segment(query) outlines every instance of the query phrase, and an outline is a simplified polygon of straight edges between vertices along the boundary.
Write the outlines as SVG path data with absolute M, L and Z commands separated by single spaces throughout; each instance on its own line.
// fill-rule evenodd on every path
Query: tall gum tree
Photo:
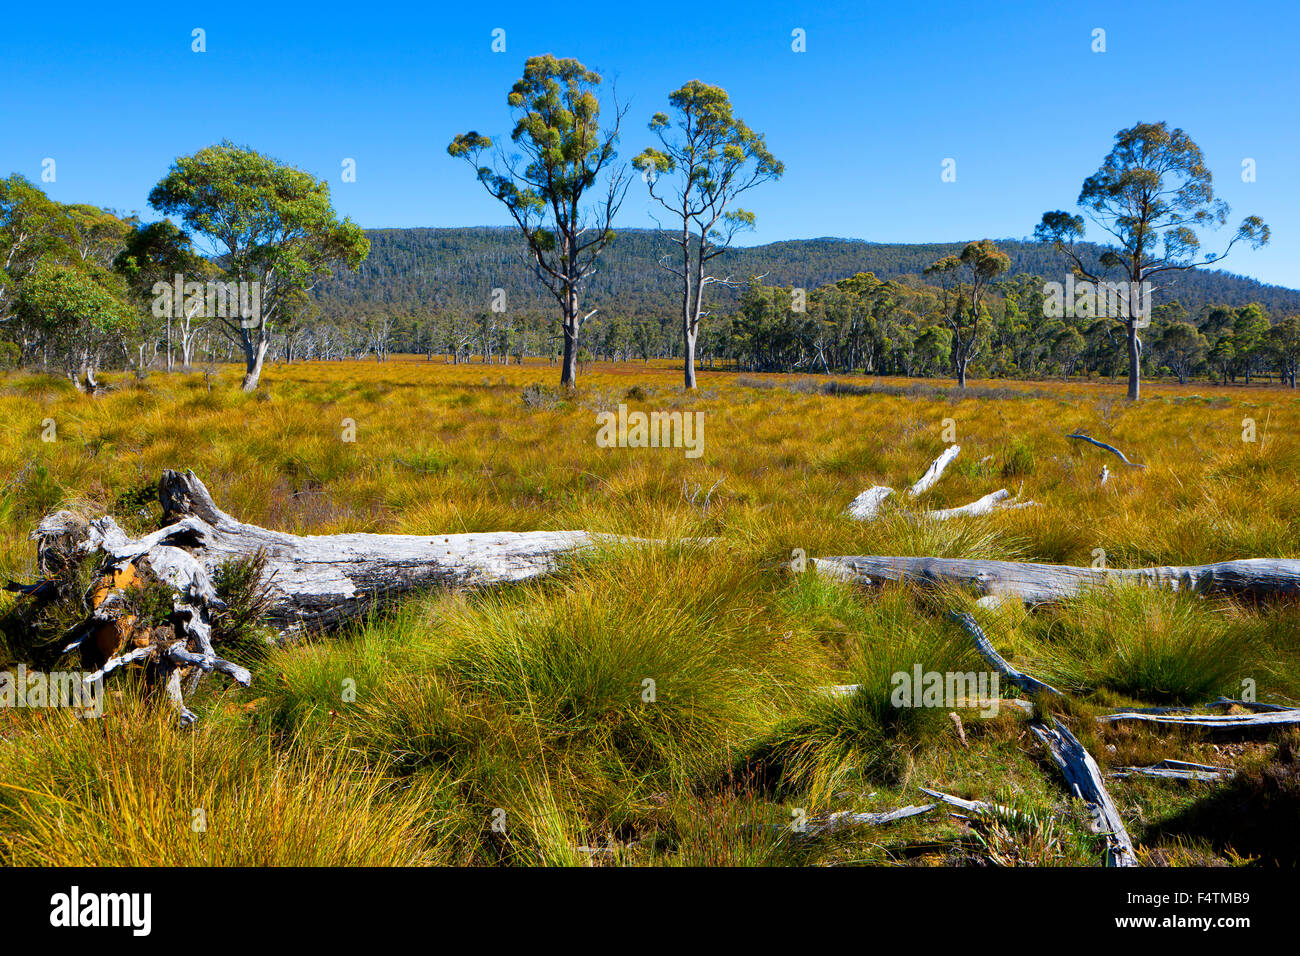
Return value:
M 257 389 L 273 323 L 321 279 L 330 276 L 336 263 L 354 271 L 369 254 L 369 242 L 360 227 L 347 218 L 339 220 L 331 204 L 328 185 L 309 174 L 256 151 L 225 142 L 177 159 L 168 174 L 150 191 L 149 204 L 164 214 L 179 216 L 191 234 L 207 239 L 228 283 L 257 283 L 259 306 L 252 315 L 212 315 L 243 348 L 246 368 L 241 388 L 248 393 Z
M 985 320 L 985 299 L 995 279 L 1010 268 L 1010 257 L 989 240 L 985 239 L 966 244 L 960 255 L 951 255 L 941 258 L 925 270 L 925 275 L 938 277 L 942 287 L 941 316 L 951 334 L 952 365 L 960 387 L 966 387 L 968 366 L 979 353 L 984 334 L 980 323 Z
M 1257 249 L 1269 241 L 1269 228 L 1257 215 L 1244 218 L 1222 253 L 1200 256 L 1201 242 L 1196 230 L 1224 225 L 1230 212 L 1227 203 L 1214 197 L 1211 175 L 1199 146 L 1181 129 L 1170 130 L 1165 122 L 1150 124 L 1141 123 L 1117 133 L 1115 145 L 1097 172 L 1085 181 L 1076 203 L 1109 238 L 1110 245 L 1094 265 L 1084 259 L 1077 245 L 1086 231 L 1083 217 L 1059 210 L 1045 213 L 1034 232 L 1035 239 L 1052 243 L 1069 258 L 1075 274 L 1093 283 L 1121 278 L 1131 291 L 1165 273 L 1180 272 L 1221 261 L 1239 240 Z M 1141 343 L 1136 305 L 1128 302 L 1122 319 L 1126 329 L 1129 370 L 1127 399 L 1135 401 L 1140 398 Z
M 738 232 L 754 227 L 755 217 L 748 211 L 728 208 L 741 194 L 759 184 L 779 178 L 785 168 L 768 150 L 763 137 L 734 115 L 729 95 L 720 87 L 692 80 L 668 96 L 673 115 L 657 112 L 648 125 L 662 145 L 644 150 L 633 159 L 633 166 L 642 172 L 652 197 L 672 215 L 675 227 L 664 232 L 678 247 L 679 267 L 666 255 L 662 264 L 682 281 L 681 314 L 684 351 L 684 383 L 687 390 L 696 388 L 695 354 L 706 286 L 715 283 L 732 284 L 730 278 L 708 275 L 708 263 L 724 252 Z M 673 174 L 672 182 L 659 180 Z
M 615 101 L 613 126 L 601 129 L 598 91 L 602 77 L 575 59 L 548 55 L 528 58 L 522 77 L 514 84 L 507 101 L 516 122 L 510 138 L 523 155 L 507 155 L 488 138 L 474 131 L 457 135 L 448 146 L 448 155 L 466 160 L 489 193 L 504 205 L 524 237 L 535 273 L 561 307 L 564 346 L 560 385 L 571 388 L 576 384 L 579 335 L 583 322 L 596 312 L 581 313 L 579 304 L 588 279 L 596 272 L 600 254 L 613 238 L 612 222 L 625 196 L 628 183 L 626 168 L 617 164 L 616 144 L 623 115 Z M 492 166 L 484 162 L 487 152 L 493 151 Z

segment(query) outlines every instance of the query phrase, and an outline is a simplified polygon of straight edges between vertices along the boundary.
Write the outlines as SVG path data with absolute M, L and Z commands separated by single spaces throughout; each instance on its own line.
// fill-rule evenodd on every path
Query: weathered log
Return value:
M 963 697 L 955 700 L 952 706 L 962 709 L 983 710 L 995 705 L 999 708 L 1005 706 L 1017 708 L 1032 715 L 1033 709 L 1033 703 L 1022 698 L 1002 698 L 995 700 L 975 700 Z M 850 697 L 856 694 L 864 687 L 860 684 L 846 684 L 842 685 L 827 685 L 816 688 L 816 692 L 827 697 L 836 698 Z
M 1191 763 L 1170 759 L 1165 759 L 1154 765 L 1143 767 L 1124 767 L 1107 775 L 1116 778 L 1123 778 L 1131 776 L 1146 776 L 1164 779 L 1171 779 L 1187 781 L 1214 782 L 1233 775 L 1233 771 L 1227 768 Z
M 1011 495 L 1006 489 L 1000 489 L 966 505 L 947 509 L 930 510 L 922 513 L 921 517 L 937 520 L 945 520 L 956 517 L 982 516 L 998 511 L 1037 507 L 1038 503 L 1031 500 L 1022 502 L 1006 501 Z
M 1145 722 L 1173 726 L 1198 727 L 1213 730 L 1235 730 L 1277 726 L 1300 725 L 1300 709 L 1269 711 L 1247 714 L 1206 715 L 1202 714 L 1167 713 L 1148 713 L 1130 711 L 1098 716 L 1097 721 L 1103 723 L 1130 722 Z
M 850 504 L 847 509 L 848 516 L 856 520 L 868 521 L 877 517 L 884 500 L 894 492 L 891 488 L 884 486 L 873 486 L 855 498 Z
M 185 724 L 194 720 L 183 699 L 205 673 L 220 672 L 246 687 L 252 678 L 246 669 L 217 656 L 212 644 L 212 613 L 226 609 L 213 583 L 218 569 L 231 561 L 256 559 L 262 565 L 263 617 L 283 637 L 308 628 L 335 626 L 403 593 L 436 586 L 467 588 L 525 581 L 558 569 L 563 556 L 601 541 L 639 540 L 580 532 L 497 532 L 442 535 L 351 534 L 300 536 L 245 524 L 219 509 L 195 473 L 165 471 L 158 490 L 167 526 L 133 540 L 108 516 L 89 522 L 66 510 L 45 517 L 33 534 L 43 574 L 66 564 L 65 556 L 78 553 L 97 558 L 102 580 L 94 591 L 92 615 L 74 633 L 64 652 L 80 651 L 94 681 L 127 664 L 144 663 L 149 684 L 162 690 Z M 166 626 L 148 627 L 137 623 L 129 610 L 128 591 L 157 580 L 171 590 L 173 611 Z M 41 589 L 26 589 L 35 600 Z
M 908 582 L 923 586 L 963 586 L 988 595 L 1012 595 L 1027 604 L 1055 603 L 1093 589 L 1111 585 L 1138 584 L 1203 594 L 1223 594 L 1261 599 L 1300 595 L 1300 560 L 1263 558 L 1235 560 L 1197 566 L 1176 566 L 1133 569 L 1101 569 L 1006 561 L 896 556 L 834 556 L 811 559 L 817 572 L 871 586 L 889 582 Z
M 218 508 L 200 479 L 190 470 L 184 473 L 164 471 L 159 493 L 168 527 L 133 542 L 108 518 L 92 522 L 87 547 L 102 549 L 118 562 L 148 554 L 155 572 L 163 568 L 177 587 L 200 588 L 198 596 L 210 603 L 214 597 L 209 577 L 222 563 L 264 554 L 272 599 L 266 620 L 283 633 L 337 625 L 403 593 L 438 586 L 465 588 L 521 582 L 555 571 L 563 556 L 598 543 L 622 539 L 580 531 L 494 532 L 423 535 L 348 533 L 332 535 L 295 535 L 243 523 Z M 39 534 L 63 531 L 58 520 L 46 519 Z
M 1027 823 L 1029 819 L 1024 813 L 1001 805 L 980 801 L 972 801 L 942 792 L 921 787 L 917 787 L 921 792 L 939 801 L 967 812 L 986 817 L 998 817 Z
M 1014 668 L 995 650 L 988 638 L 970 613 L 953 611 L 949 616 L 971 636 L 978 652 L 997 672 L 1022 690 L 1032 696 L 1046 694 L 1058 697 L 1064 696 L 1061 692 L 1052 686 Z
M 1049 728 L 1038 724 L 1031 725 L 1031 729 L 1048 750 L 1054 761 L 1061 770 L 1072 793 L 1087 804 L 1094 817 L 1098 831 L 1105 836 L 1107 843 L 1107 866 L 1130 867 L 1139 865 L 1134 848 L 1123 821 L 1106 788 L 1099 768 L 1095 761 L 1073 734 L 1058 720 L 1053 717 L 1053 726 Z
M 960 445 L 952 444 L 939 456 L 934 460 L 926 471 L 911 487 L 908 493 L 910 497 L 917 498 L 939 481 L 948 465 L 956 458 L 960 451 Z
M 789 827 L 799 836 L 806 837 L 825 835 L 856 826 L 881 826 L 904 819 L 928 813 L 937 807 L 936 802 L 924 805 L 909 805 L 891 811 L 871 812 L 837 811 L 821 817 L 814 817 L 804 821 L 800 828 Z
M 1125 465 L 1135 468 L 1147 468 L 1146 464 L 1132 462 L 1120 450 L 1113 446 L 1099 441 L 1081 433 L 1075 433 L 1065 436 L 1068 438 L 1083 441 L 1110 452 L 1119 458 Z

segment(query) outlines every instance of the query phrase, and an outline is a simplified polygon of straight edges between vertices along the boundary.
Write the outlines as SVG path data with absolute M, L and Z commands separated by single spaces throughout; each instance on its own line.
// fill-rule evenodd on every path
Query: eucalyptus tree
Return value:
M 133 311 L 127 303 L 122 281 L 117 276 L 96 266 L 86 267 L 50 261 L 42 264 L 26 279 L 17 297 L 16 312 L 28 325 L 38 330 L 66 374 L 80 389 L 92 393 L 99 388 L 96 373 L 107 352 L 121 347 L 133 317 Z
M 666 234 L 678 248 L 679 268 L 666 255 L 664 265 L 682 281 L 681 303 L 685 388 L 696 388 L 695 354 L 706 286 L 715 283 L 731 284 L 731 280 L 709 274 L 709 263 L 729 247 L 737 233 L 754 227 L 755 215 L 742 209 L 730 208 L 740 194 L 762 183 L 780 178 L 785 168 L 768 150 L 763 137 L 735 116 L 728 93 L 720 87 L 692 80 L 668 96 L 673 115 L 656 112 L 649 123 L 661 146 L 647 148 L 633 159 L 633 165 L 642 172 L 652 197 L 673 216 L 674 225 Z M 660 183 L 671 174 L 672 181 Z
M 1229 216 L 1229 205 L 1214 197 L 1212 175 L 1197 144 L 1181 129 L 1170 130 L 1165 122 L 1151 124 L 1141 123 L 1117 133 L 1115 145 L 1095 174 L 1085 180 L 1076 203 L 1091 221 L 1110 237 L 1110 247 L 1093 263 L 1077 247 L 1085 233 L 1084 217 L 1059 210 L 1045 213 L 1033 234 L 1037 240 L 1050 242 L 1067 255 L 1076 274 L 1096 284 L 1118 277 L 1125 283 L 1121 319 L 1126 329 L 1129 373 L 1128 399 L 1140 398 L 1141 344 L 1138 332 L 1145 321 L 1135 300 L 1143 284 L 1164 273 L 1184 271 L 1221 261 L 1239 240 L 1256 249 L 1268 242 L 1269 229 L 1257 215 L 1244 218 L 1222 252 L 1202 255 L 1198 229 L 1223 225 Z
M 239 308 L 218 308 L 214 317 L 242 347 L 245 359 L 244 392 L 256 391 L 271 336 L 272 322 L 291 309 L 320 279 L 330 276 L 336 263 L 355 270 L 369 253 L 369 241 L 359 227 L 349 219 L 339 220 L 332 206 L 328 185 L 310 174 L 258 152 L 226 142 L 177 159 L 169 172 L 150 192 L 149 203 L 164 214 L 179 216 L 190 232 L 207 240 L 228 284 L 238 284 Z
M 562 386 L 572 387 L 576 384 L 579 334 L 583 324 L 596 310 L 581 314 L 580 303 L 588 279 L 597 271 L 599 256 L 613 238 L 612 222 L 625 196 L 628 183 L 626 168 L 617 164 L 616 144 L 623 115 L 615 101 L 613 122 L 603 130 L 598 92 L 602 78 L 577 60 L 547 55 L 530 57 L 507 98 L 515 123 L 510 139 L 522 154 L 508 155 L 489 138 L 474 131 L 457 135 L 448 146 L 449 155 L 467 161 L 488 193 L 503 204 L 524 238 L 535 273 L 561 307 L 563 336 Z M 485 153 L 493 151 L 492 165 L 487 165 Z
M 986 297 L 997 277 L 1008 270 L 1011 258 L 990 240 L 984 239 L 966 244 L 960 255 L 949 255 L 938 260 L 925 270 L 925 275 L 937 277 L 942 287 L 941 317 L 951 332 L 951 362 L 960 387 L 965 387 L 969 365 L 979 353 L 984 333 L 981 323 L 985 319 Z
M 14 174 L 0 181 L 0 323 L 14 323 L 17 297 L 22 281 L 37 270 L 46 255 L 53 254 L 65 257 L 69 253 L 60 226 L 63 206 L 47 197 L 43 191 L 21 175 Z
M 173 365 L 173 342 L 179 343 L 183 368 L 191 368 L 195 344 L 203 322 L 195 320 L 203 310 L 206 296 L 174 295 L 174 283 L 177 276 L 188 277 L 189 281 L 206 282 L 219 274 L 221 270 L 194 250 L 189 236 L 167 219 L 155 223 L 138 225 L 127 236 L 113 264 L 114 269 L 125 278 L 133 296 L 141 306 L 145 316 L 164 320 L 167 364 L 169 372 Z M 159 284 L 165 285 L 173 293 L 165 297 L 157 294 Z
M 1200 364 L 1205 361 L 1207 348 L 1207 338 L 1189 323 L 1184 321 L 1173 321 L 1162 330 L 1156 342 L 1157 347 L 1169 369 L 1178 377 L 1180 385 L 1186 383 L 1189 377 Z
M 1283 380 L 1289 383 L 1290 388 L 1296 389 L 1297 368 L 1300 368 L 1300 316 L 1291 315 L 1284 318 L 1271 328 L 1268 334 L 1269 343 L 1276 360 L 1279 374 Z

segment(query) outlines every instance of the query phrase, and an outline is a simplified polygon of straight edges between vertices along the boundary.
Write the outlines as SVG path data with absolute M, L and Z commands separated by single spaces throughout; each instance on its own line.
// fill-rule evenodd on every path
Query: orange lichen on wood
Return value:
M 106 661 L 124 648 L 134 629 L 136 618 L 130 614 L 98 624 L 91 637 L 101 658 Z M 128 563 L 121 569 L 104 575 L 92 595 L 92 606 L 97 610 L 115 590 L 122 591 L 140 586 L 139 576 L 133 564 Z

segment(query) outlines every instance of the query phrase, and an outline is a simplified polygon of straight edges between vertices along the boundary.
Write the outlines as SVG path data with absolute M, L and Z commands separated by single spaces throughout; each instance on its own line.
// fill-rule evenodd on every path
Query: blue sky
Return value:
M 155 218 L 145 197 L 175 157 L 229 137 L 329 179 L 337 209 L 366 227 L 505 224 L 504 212 L 444 150 L 452 135 L 471 129 L 500 136 L 511 129 L 504 97 L 527 56 L 547 52 L 578 58 L 616 83 L 619 98 L 630 105 L 620 152 L 627 158 L 652 141 L 644 123 L 685 80 L 697 78 L 726 87 L 738 111 L 787 165 L 784 179 L 746 195 L 759 226 L 745 243 L 825 236 L 912 242 L 1027 236 L 1046 209 L 1072 209 L 1081 184 L 1107 154 L 1117 131 L 1138 121 L 1167 120 L 1198 141 L 1235 221 L 1257 213 L 1272 227 L 1272 243 L 1260 251 L 1234 250 L 1223 267 L 1270 282 L 1300 288 L 1300 115 L 1300 5 L 1291 0 L 1228 3 L 1184 2 L 774 3 L 599 3 L 588 17 L 553 17 L 528 4 L 278 3 L 13 4 L 0 37 L 0 175 L 18 171 L 39 182 L 45 157 L 56 159 L 56 181 L 45 186 L 61 202 L 90 202 Z M 636 181 L 618 224 L 652 226 L 643 185 Z M 191 53 L 192 29 L 206 30 L 207 53 Z M 343 158 L 356 159 L 356 183 L 340 182 Z M 494 28 L 506 30 L 506 53 L 490 51 Z M 806 31 L 806 53 L 791 51 L 791 31 Z M 1106 30 L 1106 53 L 1091 51 L 1095 28 Z M 946 158 L 956 160 L 956 183 L 940 179 Z M 1256 162 L 1256 182 L 1241 181 L 1245 157 Z M 1207 248 L 1221 248 L 1230 230 L 1207 236 Z

